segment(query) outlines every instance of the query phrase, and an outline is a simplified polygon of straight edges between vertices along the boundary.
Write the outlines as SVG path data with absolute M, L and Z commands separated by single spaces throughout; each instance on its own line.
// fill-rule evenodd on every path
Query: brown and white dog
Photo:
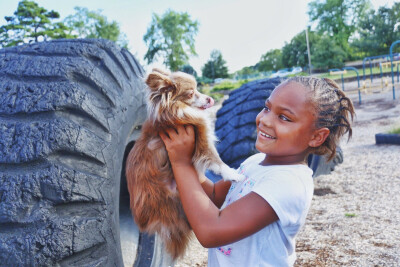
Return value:
M 195 149 L 192 160 L 197 172 L 204 175 L 205 170 L 209 169 L 220 175 L 226 180 L 240 180 L 244 177 L 223 163 L 218 154 L 214 144 L 216 139 L 212 130 L 209 115 L 204 110 L 214 105 L 214 99 L 198 92 L 196 80 L 191 75 L 181 72 L 170 73 L 159 69 L 154 69 L 145 79 L 149 89 L 148 110 L 148 118 L 143 125 L 141 135 L 128 155 L 126 166 L 126 173 L 128 188 L 130 195 L 130 206 L 135 220 L 140 230 L 151 234 L 158 233 L 165 245 L 168 253 L 175 259 L 183 255 L 191 235 L 191 229 L 182 207 L 167 152 L 163 143 L 159 136 L 159 132 L 179 124 L 185 125 L 189 124 L 194 126 L 196 138 Z

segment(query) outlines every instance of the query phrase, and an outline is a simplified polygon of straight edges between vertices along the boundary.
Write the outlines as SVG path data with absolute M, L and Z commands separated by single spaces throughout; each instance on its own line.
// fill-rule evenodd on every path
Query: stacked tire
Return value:
M 112 42 L 103 40 L 58 40 L 14 47 L 0 50 L 0 242 L 0 266 L 123 266 L 119 228 L 120 190 L 124 158 L 127 149 L 132 146 L 140 131 L 140 127 L 146 116 L 146 110 L 144 96 L 143 69 L 129 52 L 116 46 Z M 149 249 L 138 246 L 136 262 L 142 262 L 141 266 L 150 266 L 153 256 L 154 238 L 141 234 L 139 239 L 142 244 L 152 244 Z

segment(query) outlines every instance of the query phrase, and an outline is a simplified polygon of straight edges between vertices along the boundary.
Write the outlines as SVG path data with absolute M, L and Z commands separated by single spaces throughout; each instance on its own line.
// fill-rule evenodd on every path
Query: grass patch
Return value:
M 210 90 L 213 92 L 221 91 L 234 90 L 238 88 L 244 84 L 248 82 L 248 80 L 239 80 L 238 82 L 224 81 L 218 84 L 214 85 L 212 89 Z
M 209 85 L 205 84 L 207 85 L 202 86 L 198 88 L 200 92 L 207 95 L 212 97 L 216 103 L 220 101 L 224 96 L 225 95 L 219 92 L 214 92 Z
M 345 216 L 349 218 L 355 217 L 358 216 L 354 213 L 345 213 Z
M 325 72 L 327 73 L 323 73 L 318 77 L 325 78 L 329 78 L 333 80 L 341 79 L 341 74 L 335 75 L 330 75 L 330 72 Z M 353 70 L 346 70 L 347 72 L 348 73 L 344 74 L 343 75 L 344 78 L 357 77 L 356 72 Z M 391 69 L 389 68 L 383 68 L 382 70 L 383 76 L 391 76 Z M 376 67 L 372 68 L 372 74 L 380 74 L 380 69 L 379 67 Z M 367 67 L 365 69 L 365 74 L 366 78 L 369 78 L 370 76 L 370 69 L 371 68 Z M 363 76 L 363 69 L 361 68 L 359 69 L 357 69 L 359 74 L 360 80 Z M 394 75 L 397 75 L 397 69 L 394 69 Z
M 395 128 L 389 131 L 390 134 L 400 134 L 400 127 L 396 128 Z
M 290 74 L 286 77 L 290 77 L 303 76 L 309 76 L 309 73 L 307 72 L 299 72 L 301 73 L 294 74 Z
M 224 96 L 224 94 L 216 92 L 212 92 L 211 94 L 210 92 L 210 95 L 214 100 L 216 103 L 220 101 Z

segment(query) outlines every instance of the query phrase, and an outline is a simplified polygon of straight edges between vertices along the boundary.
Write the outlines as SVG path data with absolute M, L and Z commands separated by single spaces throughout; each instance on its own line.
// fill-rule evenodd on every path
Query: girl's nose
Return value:
M 272 124 L 270 113 L 271 112 L 265 112 L 265 110 L 262 110 L 257 116 L 258 124 L 260 124 L 267 127 L 270 127 Z

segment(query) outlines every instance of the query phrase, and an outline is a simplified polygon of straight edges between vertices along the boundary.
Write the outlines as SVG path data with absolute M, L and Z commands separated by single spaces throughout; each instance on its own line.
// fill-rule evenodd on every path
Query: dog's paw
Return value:
M 236 172 L 230 177 L 229 181 L 230 180 L 238 182 L 241 181 L 245 179 L 245 176 L 242 174 L 240 174 Z
M 226 169 L 225 167 L 221 174 L 224 180 L 239 181 L 241 181 L 245 179 L 245 177 L 244 175 L 239 173 L 235 170 L 231 168 L 227 167 Z

